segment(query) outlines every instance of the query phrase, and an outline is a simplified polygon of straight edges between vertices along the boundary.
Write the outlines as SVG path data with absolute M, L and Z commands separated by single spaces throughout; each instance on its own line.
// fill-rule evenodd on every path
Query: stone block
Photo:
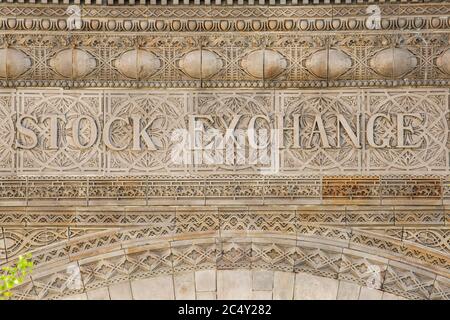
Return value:
M 131 287 L 134 300 L 174 300 L 174 295 L 173 280 L 171 275 L 164 275 L 151 278 L 135 280 L 131 282 Z
M 361 288 L 360 286 L 354 283 L 352 283 L 344 281 L 339 281 L 339 285 L 337 299 L 340 300 L 358 300 Z
M 383 292 L 382 299 L 383 300 L 408 300 L 404 298 L 403 297 L 392 294 L 387 292 Z
M 87 291 L 87 294 L 88 300 L 110 300 L 110 297 L 107 286 L 102 288 L 100 288 L 93 290 Z
M 195 281 L 196 291 L 200 292 L 205 291 L 216 291 L 216 270 L 201 270 L 195 272 Z
M 295 274 L 291 272 L 287 272 L 275 271 L 274 273 L 273 296 L 273 300 L 292 300 L 293 298 L 294 283 L 295 279 Z
M 110 300 L 128 300 L 132 299 L 131 287 L 130 282 L 126 282 L 110 285 L 109 287 Z
M 175 294 L 175 298 L 178 300 L 195 300 L 196 295 L 195 294 L 195 284 L 194 275 L 195 274 L 192 272 L 187 273 L 176 274 L 172 277 L 174 278 Z
M 383 293 L 382 291 L 366 287 L 361 287 L 360 295 L 359 296 L 359 300 L 381 300 L 382 298 Z
M 203 291 L 205 292 L 197 292 L 196 295 L 196 299 L 199 300 L 216 300 L 217 296 L 216 297 L 216 292 L 209 292 Z
M 79 293 L 81 294 L 77 294 L 68 296 L 62 298 L 62 300 L 88 300 L 88 298 L 86 294 L 87 293 Z
M 217 295 L 219 300 L 246 300 L 251 299 L 252 289 L 252 275 L 250 270 L 217 270 Z
M 295 275 L 295 280 L 294 299 L 299 300 L 334 300 L 337 298 L 338 284 L 338 280 L 321 277 L 316 276 L 307 274 L 300 274 Z
M 266 271 L 254 270 L 252 271 L 253 277 L 253 290 L 258 291 L 268 291 L 268 290 L 272 291 L 273 287 L 273 271 Z
M 272 291 L 253 291 L 252 294 L 252 300 L 272 300 Z

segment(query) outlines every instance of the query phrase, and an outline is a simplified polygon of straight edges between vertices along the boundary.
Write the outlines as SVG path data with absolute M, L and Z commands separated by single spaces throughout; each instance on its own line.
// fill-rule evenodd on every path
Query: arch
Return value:
M 137 283 L 164 276 L 175 278 L 187 273 L 211 270 L 221 273 L 226 270 L 281 272 L 292 274 L 296 277 L 310 277 L 309 281 L 328 281 L 331 286 L 342 284 L 356 288 L 374 288 L 387 296 L 392 295 L 409 299 L 449 299 L 449 264 L 446 256 L 436 251 L 414 244 L 401 243 L 389 237 L 373 234 L 368 231 L 307 225 L 300 225 L 290 232 L 271 230 L 242 230 L 229 228 L 199 232 L 166 233 L 161 226 L 116 229 L 105 232 L 94 232 L 77 238 L 72 241 L 60 243 L 42 248 L 33 253 L 37 268 L 29 279 L 14 291 L 16 299 L 57 299 L 72 297 L 124 282 Z M 195 230 L 202 230 L 201 226 L 196 226 Z
M 63 299 L 78 300 L 120 300 L 124 299 L 145 300 L 205 300 L 292 300 L 349 300 L 375 300 L 379 299 L 388 300 L 401 300 L 405 298 L 371 287 L 361 286 L 357 284 L 341 280 L 317 276 L 301 272 L 296 273 L 285 271 L 238 269 L 227 270 L 207 269 L 208 270 L 190 271 L 165 275 L 159 275 L 147 278 L 121 282 L 64 297 Z

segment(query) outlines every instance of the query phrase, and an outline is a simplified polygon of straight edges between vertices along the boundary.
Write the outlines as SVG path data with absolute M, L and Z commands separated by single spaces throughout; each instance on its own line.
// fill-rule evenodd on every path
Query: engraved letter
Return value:
M 226 131 L 224 139 L 224 143 L 228 143 L 228 140 L 231 138 L 233 142 L 233 144 L 238 142 L 237 141 L 234 132 L 238 124 L 240 119 L 241 119 L 242 115 L 234 115 L 232 120 L 231 120 L 229 125 L 227 125 L 225 120 L 221 117 L 218 118 L 223 124 L 226 129 Z
M 30 119 L 37 123 L 37 118 L 33 116 L 24 115 L 26 116 L 20 116 L 17 122 L 17 135 L 22 134 L 30 138 L 31 138 L 31 144 L 29 145 L 25 145 L 20 142 L 18 138 L 16 140 L 16 144 L 17 148 L 26 149 L 31 149 L 37 146 L 38 142 L 37 136 L 35 132 L 32 130 L 23 126 L 23 121 L 26 119 Z
M 311 131 L 309 142 L 308 144 L 309 148 L 312 148 L 312 141 L 315 134 L 318 133 L 320 137 L 323 148 L 330 148 L 330 146 L 327 137 L 324 125 L 323 120 L 320 114 L 316 114 L 314 122 L 312 129 L 312 133 Z M 316 129 L 317 126 L 317 131 Z
M 98 133 L 98 128 L 96 123 L 94 119 L 89 116 L 83 115 L 74 119 L 72 126 L 72 133 L 73 145 L 79 149 L 83 149 L 92 147 L 95 143 L 97 139 Z M 86 120 L 88 124 L 89 130 L 89 137 L 88 141 L 84 144 L 81 142 L 80 135 L 80 126 L 82 120 Z
M 130 119 L 131 118 L 133 126 L 133 145 L 132 150 L 135 151 L 140 151 L 142 150 L 141 145 L 141 137 L 142 137 L 148 148 L 148 150 L 157 150 L 157 149 L 153 142 L 151 138 L 148 134 L 147 129 L 152 125 L 153 121 L 148 123 L 142 130 L 141 127 L 141 116 L 139 115 L 131 115 Z
M 194 115 L 189 115 L 188 123 L 190 135 L 190 144 L 191 150 L 194 150 L 193 157 L 194 164 L 203 164 L 203 152 L 202 154 L 203 146 L 203 134 L 204 128 L 202 122 L 196 120 L 201 118 L 206 119 L 214 123 L 212 116 Z
M 420 147 L 421 141 L 419 141 L 415 144 L 410 145 L 406 145 L 405 143 L 404 132 L 408 132 L 412 134 L 414 133 L 414 131 L 411 124 L 405 126 L 404 121 L 406 116 L 412 117 L 424 121 L 419 113 L 399 113 L 397 116 L 397 148 L 416 148 Z
M 49 148 L 50 150 L 54 150 L 58 149 L 58 120 L 66 121 L 66 119 L 65 115 L 64 115 L 50 114 L 52 115 L 44 116 L 41 121 L 46 121 L 44 120 L 49 119 L 50 125 L 50 141 Z
M 361 148 L 360 139 L 360 114 L 357 114 L 356 127 L 356 133 L 354 133 L 347 121 L 342 114 L 337 114 L 337 148 L 341 147 L 340 133 L 341 131 L 341 125 L 356 148 Z
M 130 124 L 124 119 L 119 117 L 113 117 L 105 123 L 103 134 L 103 140 L 105 144 L 109 149 L 117 151 L 123 150 L 128 147 L 126 146 L 128 145 L 121 146 L 123 147 L 115 146 L 113 143 L 111 137 L 111 127 L 115 121 L 121 121 L 128 125 Z
M 299 114 L 294 114 L 292 115 L 293 121 L 293 127 L 284 127 L 285 120 L 285 116 L 283 115 L 277 115 L 278 130 L 278 140 L 280 148 L 288 148 L 297 149 L 301 148 L 300 143 L 300 123 L 301 115 Z M 285 132 L 287 132 L 291 130 L 292 132 L 293 140 L 292 145 L 288 146 L 285 146 L 284 136 Z
M 384 148 L 389 147 L 390 138 L 388 137 L 384 138 L 382 143 L 378 146 L 375 142 L 374 135 L 374 129 L 375 121 L 379 118 L 383 118 L 389 121 L 390 122 L 391 121 L 390 117 L 384 114 L 380 113 L 374 113 L 369 119 L 367 123 L 367 140 L 369 145 L 374 148 Z

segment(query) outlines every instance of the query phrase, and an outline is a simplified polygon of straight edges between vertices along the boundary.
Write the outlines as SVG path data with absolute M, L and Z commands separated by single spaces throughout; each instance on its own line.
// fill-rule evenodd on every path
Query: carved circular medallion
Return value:
M 136 79 L 143 79 L 148 78 L 155 74 L 162 66 L 161 61 L 156 55 L 152 53 L 145 50 L 139 49 L 133 49 L 125 52 L 117 59 L 113 62 L 115 67 L 124 75 L 129 78 Z
M 309 57 L 306 61 L 306 66 L 308 70 L 319 78 L 323 78 L 336 79 L 350 69 L 352 65 L 352 60 L 348 55 L 341 51 L 334 49 L 327 50 L 325 49 L 316 52 Z
M 207 79 L 209 78 L 221 70 L 223 66 L 223 62 L 221 58 L 214 52 L 207 50 L 195 50 L 190 52 L 185 55 L 178 61 L 178 65 L 181 70 L 190 77 L 196 79 Z
M 51 68 L 63 77 L 75 79 L 84 77 L 93 71 L 97 67 L 97 62 L 95 58 L 89 53 L 83 50 L 74 48 L 61 50 L 49 60 L 49 64 Z
M 411 72 L 418 64 L 418 60 L 416 56 L 408 50 L 399 48 L 389 48 L 378 52 L 369 60 L 369 64 L 372 69 L 379 74 L 385 77 L 391 77 L 398 78 L 407 74 Z
M 287 67 L 288 63 L 285 57 L 278 52 L 273 50 L 265 49 L 260 49 L 250 53 L 241 60 L 241 65 L 247 73 L 256 78 L 261 79 L 271 79 L 276 77 L 282 73 Z
M 31 68 L 32 63 L 30 58 L 26 54 L 19 50 L 12 48 L 4 48 L 0 50 L 0 78 L 15 78 L 21 75 Z
M 448 49 L 436 59 L 436 64 L 440 70 L 448 74 L 450 74 L 450 49 Z

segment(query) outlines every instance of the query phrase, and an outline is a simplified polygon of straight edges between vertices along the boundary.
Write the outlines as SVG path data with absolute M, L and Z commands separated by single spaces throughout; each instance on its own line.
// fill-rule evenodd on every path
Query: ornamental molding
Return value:
M 236 230 L 244 229 L 277 232 L 293 232 L 301 225 L 336 227 L 362 230 L 407 243 L 414 243 L 445 254 L 450 253 L 450 231 L 446 224 L 450 217 L 447 207 L 437 205 L 425 207 L 400 205 L 392 206 L 384 205 L 378 206 L 370 205 L 360 206 L 344 205 L 340 206 L 320 205 L 311 205 L 307 207 L 299 205 L 284 205 L 258 206 L 253 205 L 229 206 L 181 206 L 171 207 L 154 205 L 150 207 L 135 205 L 131 207 L 101 205 L 46 207 L 35 202 L 27 207 L 12 206 L 0 208 L 3 238 L 6 244 L 2 249 L 2 257 L 11 260 L 29 250 L 36 250 L 45 245 L 49 245 L 55 242 L 75 238 L 91 232 L 97 232 L 122 228 L 136 228 L 148 226 L 167 228 L 169 234 L 180 232 L 179 227 L 188 224 L 192 225 L 185 231 L 194 232 L 197 226 L 200 232 L 205 232 L 210 221 L 230 221 L 235 218 L 244 219 L 241 224 L 233 225 Z
M 131 7 L 85 6 L 79 7 L 81 20 L 76 29 L 71 29 L 68 19 L 71 13 L 67 11 L 68 5 L 54 5 L 46 7 L 31 5 L 26 6 L 6 4 L 0 7 L 0 12 L 3 16 L 0 20 L 0 30 L 10 31 L 19 30 L 32 32 L 38 30 L 44 31 L 93 32 L 99 31 L 118 32 L 169 31 L 174 32 L 266 32 L 353 31 L 372 31 L 366 28 L 366 20 L 371 15 L 365 11 L 373 2 L 366 5 L 326 6 L 286 6 L 263 7 L 241 6 L 237 7 L 217 6 L 206 7 L 172 6 L 163 7 L 141 6 Z M 384 30 L 446 30 L 450 26 L 448 16 L 450 9 L 450 5 L 444 2 L 439 4 L 427 3 L 427 5 L 409 4 L 396 5 L 392 4 L 379 4 L 381 18 L 380 27 Z
M 450 182 L 449 177 L 401 175 L 361 176 L 305 176 L 234 175 L 223 175 L 168 176 L 74 177 L 49 176 L 45 177 L 4 177 L 0 179 L 0 187 L 1 207 L 20 206 L 84 206 L 107 205 L 251 205 L 299 204 L 356 205 L 448 205 L 450 201 Z M 430 207 L 431 214 L 426 216 L 431 222 L 439 224 L 446 220 L 444 211 Z M 426 213 L 425 208 L 418 208 Z
M 385 31 L 380 33 L 338 33 L 332 36 L 322 33 L 309 34 L 299 33 L 259 33 L 255 34 L 213 33 L 161 33 L 126 35 L 75 34 L 70 36 L 59 34 L 0 33 L 0 55 L 3 59 L 0 65 L 0 86 L 5 87 L 56 87 L 73 88 L 106 87 L 139 88 L 268 88 L 276 89 L 293 88 L 404 86 L 450 86 L 450 66 L 447 59 L 450 54 L 449 34 L 437 32 L 418 33 Z
M 361 5 L 368 3 L 384 4 L 388 0 L 323 0 L 321 4 L 318 0 L 205 0 L 202 2 L 199 0 L 115 0 L 74 0 L 74 3 L 78 5 L 92 6 L 102 6 L 106 7 L 127 5 L 128 6 L 142 6 L 147 5 L 151 7 L 168 6 L 174 5 L 187 7 L 192 6 L 207 6 L 211 5 L 232 6 L 248 5 L 261 6 L 265 5 L 273 7 L 282 6 L 297 5 L 301 6 L 308 5 L 323 6 L 321 5 L 340 4 L 346 6 L 357 3 Z M 61 4 L 68 4 L 68 0 L 56 0 L 49 4 L 47 0 L 30 0 L 30 4 L 38 4 L 51 7 Z M 389 0 L 390 3 L 411 3 L 415 4 L 422 3 L 436 3 L 445 2 L 445 0 Z M 15 3 L 20 5 L 24 4 L 19 0 L 9 0 L 8 3 Z

